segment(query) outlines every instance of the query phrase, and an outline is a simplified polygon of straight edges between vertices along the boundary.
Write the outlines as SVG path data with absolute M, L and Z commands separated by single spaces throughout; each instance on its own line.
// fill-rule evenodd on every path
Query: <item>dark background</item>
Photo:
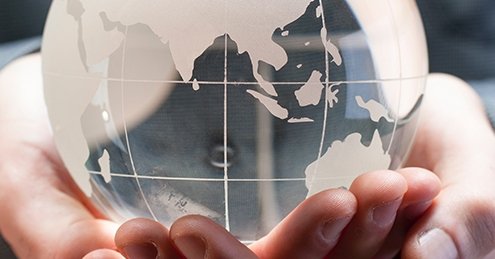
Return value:
M 485 89 L 495 89 L 495 1 L 491 0 L 417 0 L 425 23 L 429 49 L 430 68 L 431 72 L 443 72 L 453 74 L 472 82 L 485 82 Z M 0 46 L 19 40 L 41 35 L 49 6 L 51 0 L 0 0 Z M 0 238 L 0 259 L 16 258 L 4 242 Z M 490 99 L 492 106 L 495 101 Z M 0 203 L 0 214 L 2 212 Z
M 466 80 L 477 80 L 495 77 L 495 1 L 491 0 L 417 0 L 425 23 L 429 47 L 430 63 L 431 72 L 444 72 L 456 75 Z M 0 44 L 7 42 L 41 35 L 51 0 L 0 0 Z

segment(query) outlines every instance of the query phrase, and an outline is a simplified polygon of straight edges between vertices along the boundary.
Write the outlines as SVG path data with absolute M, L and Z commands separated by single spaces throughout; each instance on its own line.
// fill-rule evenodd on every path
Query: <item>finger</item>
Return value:
M 226 230 L 209 219 L 202 216 L 195 215 L 191 215 L 180 218 L 171 226 L 170 233 L 170 237 L 175 245 L 185 257 L 189 259 L 216 258 L 256 258 L 256 255 L 248 248 L 240 242 Z
M 427 170 L 419 168 L 406 168 L 398 170 L 398 171 L 406 180 L 408 188 L 406 193 L 405 193 L 394 224 L 384 244 L 377 255 L 378 258 L 392 258 L 398 254 L 404 241 L 406 235 L 408 231 L 417 218 L 423 214 L 431 205 L 434 199 L 440 191 L 441 186 L 438 177 L 433 173 Z
M 125 259 L 121 254 L 114 250 L 106 249 L 100 249 L 91 252 L 82 258 L 85 259 Z
M 406 193 L 404 194 L 403 201 L 400 207 L 401 216 L 403 216 L 410 220 L 414 220 L 418 218 L 432 202 L 434 198 L 438 195 L 441 189 L 441 184 L 439 178 L 432 172 L 428 170 L 420 168 L 404 168 L 397 171 L 405 178 L 408 188 Z
M 339 242 L 335 248 L 331 253 L 331 258 L 367 258 L 377 253 L 393 225 L 397 211 L 407 190 L 407 183 L 403 176 L 396 172 L 392 171 L 376 171 L 361 175 L 351 184 L 350 191 L 356 196 L 358 203 L 357 213 L 344 231 Z
M 495 195 L 493 193 L 486 193 L 482 190 L 473 190 L 473 186 L 460 184 L 446 187 L 435 201 L 431 209 L 416 223 L 408 234 L 403 248 L 402 256 L 406 258 L 482 258 L 495 248 Z
M 173 247 L 171 239 L 169 237 L 169 231 L 162 224 L 149 219 L 139 218 L 137 219 L 133 219 L 126 222 L 117 230 L 115 237 L 115 243 L 121 253 L 129 259 L 144 259 L 151 258 L 149 259 L 161 258 L 166 259 L 180 258 L 177 250 Z
M 321 192 L 310 197 L 299 205 L 299 206 L 265 237 L 252 245 L 251 249 L 262 258 L 323 258 L 328 254 L 338 241 L 340 234 L 350 221 L 356 211 L 357 203 L 353 194 L 346 190 L 340 189 L 334 189 Z

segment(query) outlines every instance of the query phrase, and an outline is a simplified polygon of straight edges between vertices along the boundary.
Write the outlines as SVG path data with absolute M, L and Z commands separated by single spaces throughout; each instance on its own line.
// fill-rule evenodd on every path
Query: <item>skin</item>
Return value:
M 98 213 L 76 187 L 70 178 L 53 146 L 43 103 L 39 71 L 39 57 L 31 56 L 18 61 L 0 72 L 0 176 L 0 202 L 2 209 L 0 216 L 0 231 L 20 258 L 199 258 L 392 258 L 400 253 L 405 258 L 427 258 L 432 252 L 417 242 L 429 230 L 439 228 L 454 241 L 459 258 L 481 258 L 492 250 L 495 230 L 495 189 L 489 185 L 494 175 L 495 138 L 485 117 L 478 98 L 463 82 L 445 75 L 434 75 L 430 77 L 423 119 L 408 165 L 426 168 L 411 167 L 395 171 L 380 171 L 366 173 L 356 179 L 349 190 L 334 189 L 321 192 L 303 202 L 267 236 L 247 247 L 240 243 L 220 226 L 203 217 L 193 215 L 178 219 L 169 229 L 148 219 L 135 219 L 118 226 Z M 442 96 L 449 85 L 448 98 Z
M 420 166 L 435 171 L 442 183 L 442 189 L 429 211 L 422 217 L 418 221 L 409 232 L 404 246 L 402 255 L 406 258 L 426 258 L 428 251 L 420 246 L 418 240 L 426 232 L 431 229 L 441 229 L 453 240 L 458 258 L 481 258 L 495 248 L 495 189 L 493 185 L 495 178 L 495 136 L 486 116 L 480 99 L 466 83 L 456 78 L 446 75 L 435 75 L 429 79 L 429 88 L 427 94 L 431 95 L 426 100 L 422 124 L 419 130 L 417 140 L 410 159 L 410 165 Z M 493 253 L 486 258 L 495 258 Z

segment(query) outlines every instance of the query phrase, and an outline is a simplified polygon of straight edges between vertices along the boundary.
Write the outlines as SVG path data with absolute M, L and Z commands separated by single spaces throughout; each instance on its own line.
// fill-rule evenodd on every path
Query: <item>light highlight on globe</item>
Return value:
M 152 217 L 168 226 L 179 217 L 190 214 L 205 215 L 224 226 L 243 242 L 250 242 L 265 235 L 305 198 L 322 190 L 349 185 L 357 176 L 367 171 L 400 167 L 406 158 L 414 136 L 427 72 L 427 55 L 421 20 L 414 1 L 364 0 L 270 0 L 200 0 L 128 0 L 54 0 L 46 27 L 42 49 L 45 97 L 57 147 L 75 182 L 107 216 L 119 222 L 132 217 Z

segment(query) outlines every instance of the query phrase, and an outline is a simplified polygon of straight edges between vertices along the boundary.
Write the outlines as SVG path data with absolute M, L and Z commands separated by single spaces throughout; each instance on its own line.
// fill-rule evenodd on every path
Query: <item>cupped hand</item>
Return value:
M 398 172 L 386 171 L 367 173 L 358 178 L 348 190 L 340 189 L 324 191 L 306 200 L 299 206 L 267 236 L 248 247 L 244 246 L 221 227 L 200 216 L 191 216 L 180 219 L 171 226 L 170 232 L 158 223 L 147 220 L 130 221 L 122 226 L 115 236 L 117 224 L 104 219 L 78 189 L 70 178 L 55 150 L 51 138 L 42 96 L 39 57 L 31 56 L 18 61 L 0 73 L 0 155 L 2 159 L 0 166 L 0 200 L 3 211 L 0 215 L 0 230 L 20 258 L 123 258 L 116 250 L 131 258 L 144 258 L 159 255 L 163 258 L 173 258 L 182 255 L 192 258 L 201 258 L 205 255 L 212 258 L 250 257 L 275 258 L 322 258 L 330 255 L 336 258 L 351 256 L 356 258 L 379 254 L 392 254 L 397 252 L 405 232 L 413 220 L 427 209 L 439 188 L 438 180 L 430 172 L 419 169 L 405 169 Z
M 423 113 L 423 119 L 418 131 L 416 143 L 410 158 L 410 165 L 419 166 L 430 169 L 438 175 L 442 183 L 442 189 L 429 211 L 418 220 L 409 233 L 403 248 L 402 258 L 483 258 L 495 248 L 495 135 L 485 113 L 480 99 L 466 83 L 449 75 L 436 74 L 429 77 Z M 495 253 L 491 253 L 487 258 L 495 258 Z
M 434 173 L 418 168 L 410 168 L 397 171 L 381 171 L 366 173 L 356 179 L 349 190 L 341 189 L 332 189 L 318 193 L 304 201 L 265 237 L 248 246 L 241 243 L 221 226 L 204 217 L 195 215 L 181 218 L 171 226 L 170 231 L 163 227 L 160 223 L 144 219 L 131 220 L 122 225 L 116 235 L 116 243 L 120 251 L 128 258 L 180 258 L 179 254 L 187 258 L 358 258 L 391 258 L 397 254 L 400 249 L 408 229 L 417 217 L 421 216 L 428 208 L 440 189 L 440 184 Z
M 88 200 L 77 188 L 64 167 L 55 150 L 48 124 L 48 119 L 43 102 L 41 71 L 39 56 L 30 56 L 15 62 L 0 72 L 0 204 L 1 208 L 0 219 L 0 227 L 1 233 L 19 258 L 81 258 L 90 252 L 101 248 L 116 249 L 113 239 L 118 225 L 105 219 L 93 208 Z

